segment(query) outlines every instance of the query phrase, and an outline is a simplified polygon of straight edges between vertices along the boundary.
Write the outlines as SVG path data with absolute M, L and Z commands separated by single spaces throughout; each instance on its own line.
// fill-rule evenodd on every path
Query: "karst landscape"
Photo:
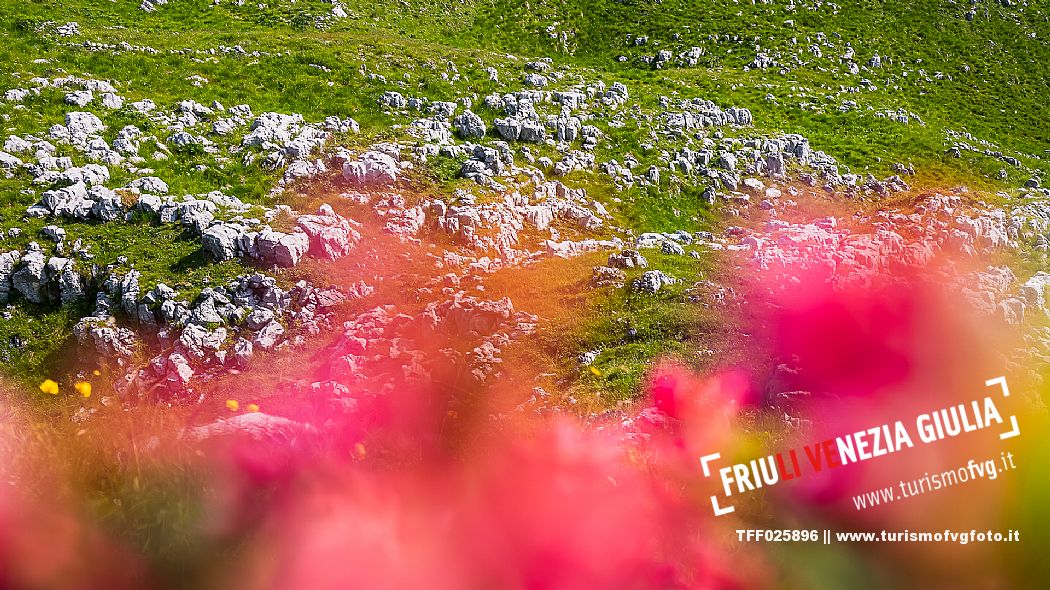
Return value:
M 727 519 L 713 516 L 698 458 L 713 451 L 748 459 L 848 416 L 862 419 L 887 388 L 926 408 L 925 394 L 980 388 L 988 377 L 1006 375 L 1031 416 L 1043 416 L 1050 374 L 1050 266 L 1050 5 L 1034 0 L 823 1 L 817 0 L 371 0 L 36 0 L 0 0 L 0 390 L 0 588 L 784 588 L 1021 587 L 1050 574 L 1037 544 L 978 559 L 967 553 L 921 562 L 905 548 L 831 547 L 814 567 L 810 548 L 734 544 L 738 528 L 847 528 L 864 524 L 842 490 L 824 485 L 753 497 Z M 1005 518 L 1045 520 L 1030 536 L 1048 540 L 1045 472 L 1014 482 L 1024 498 Z M 1024 434 L 1030 470 L 1048 464 L 1034 420 Z M 912 510 L 933 514 L 959 505 L 932 500 Z M 784 504 L 805 516 L 781 519 Z

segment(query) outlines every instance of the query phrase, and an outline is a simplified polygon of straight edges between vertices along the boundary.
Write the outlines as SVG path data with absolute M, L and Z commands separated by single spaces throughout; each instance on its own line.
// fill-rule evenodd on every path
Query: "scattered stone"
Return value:
M 48 225 L 41 230 L 41 234 L 57 244 L 61 242 L 65 239 L 66 235 L 65 229 L 54 225 Z
M 617 287 L 621 287 L 625 284 L 626 278 L 626 274 L 618 268 L 614 268 L 605 266 L 599 266 L 594 268 L 591 280 L 592 285 L 599 287 L 605 287 L 610 286 Z
M 658 270 L 651 270 L 645 272 L 638 278 L 632 282 L 632 288 L 643 293 L 655 293 L 664 287 L 675 284 L 679 281 Z
M 90 103 L 94 100 L 94 96 L 92 92 L 87 90 L 82 91 L 77 91 L 66 94 L 64 100 L 66 104 L 74 105 L 79 107 L 83 107 Z
M 648 267 L 648 263 L 644 257 L 636 250 L 623 250 L 621 253 L 609 255 L 608 266 L 619 269 L 640 268 L 644 268 Z

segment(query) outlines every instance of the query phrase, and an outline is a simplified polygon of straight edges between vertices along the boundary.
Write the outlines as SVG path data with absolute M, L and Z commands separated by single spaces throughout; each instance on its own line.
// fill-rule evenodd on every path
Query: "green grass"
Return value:
M 596 407 L 609 407 L 635 398 L 643 379 L 655 360 L 671 356 L 691 366 L 699 366 L 702 360 L 691 353 L 704 348 L 705 341 L 712 336 L 714 318 L 704 308 L 686 304 L 686 292 L 711 266 L 711 257 L 706 255 L 701 259 L 665 255 L 656 250 L 644 250 L 643 254 L 649 263 L 648 269 L 629 269 L 624 287 L 607 287 L 596 290 L 588 313 L 578 321 L 548 335 L 544 345 L 550 348 L 552 357 L 566 379 L 578 382 L 579 388 L 597 397 Z M 638 292 L 631 288 L 631 282 L 646 270 L 660 270 L 681 281 L 652 294 Z M 598 351 L 593 362 L 584 366 L 578 360 L 581 352 Z M 595 260 L 595 264 L 604 264 L 604 260 Z
M 0 355 L 8 375 L 24 381 L 27 386 L 33 386 L 43 378 L 52 374 L 52 369 L 64 365 L 60 352 L 69 339 L 72 328 L 79 318 L 91 311 L 84 306 L 66 306 L 56 309 L 48 309 L 24 303 L 10 309 L 11 317 L 0 322 Z
M 966 184 L 991 191 L 1016 186 L 1030 173 L 971 152 L 958 159 L 944 155 L 946 131 L 969 131 L 1039 171 L 1050 147 L 1050 87 L 1041 65 L 1050 62 L 1049 27 L 1044 8 L 993 8 L 989 16 L 965 22 L 961 5 L 945 2 L 900 3 L 848 0 L 834 14 L 828 6 L 786 14 L 783 4 L 623 0 L 504 0 L 376 2 L 346 0 L 348 19 L 319 21 L 332 7 L 319 0 L 239 6 L 195 0 L 174 0 L 153 13 L 143 13 L 133 1 L 82 0 L 25 2 L 0 1 L 0 87 L 22 86 L 29 77 L 74 74 L 118 81 L 126 102 L 150 97 L 165 109 L 188 97 L 203 103 L 250 104 L 254 111 L 300 112 L 310 122 L 331 115 L 354 117 L 362 126 L 362 134 L 336 140 L 352 148 L 380 139 L 404 139 L 405 119 L 385 113 L 376 100 L 386 89 L 437 100 L 471 96 L 488 123 L 494 115 L 479 104 L 485 94 L 518 89 L 525 61 L 547 55 L 568 80 L 625 81 L 631 92 L 630 106 L 652 116 L 660 112 L 659 97 L 709 99 L 722 106 L 745 106 L 754 113 L 755 129 L 723 129 L 726 135 L 802 133 L 852 172 L 887 176 L 896 161 L 915 165 L 922 185 Z M 209 277 L 214 285 L 244 269 L 238 264 L 213 265 L 202 256 L 197 242 L 176 228 L 117 223 L 102 225 L 63 222 L 72 237 L 89 242 L 103 265 L 123 252 L 144 275 L 144 286 L 163 280 L 192 290 Z M 702 186 L 663 184 L 657 189 L 616 191 L 603 173 L 576 172 L 564 181 L 585 188 L 612 211 L 616 224 L 636 232 L 710 229 L 718 220 L 699 197 Z M 626 392 L 651 357 L 680 350 L 680 303 L 670 291 L 654 300 L 606 302 L 603 309 L 646 326 L 648 337 L 603 354 L 616 389 Z M 182 154 L 151 165 L 177 195 L 222 190 L 252 204 L 273 205 L 271 190 L 279 174 L 243 164 L 235 154 L 224 167 L 202 154 Z M 14 372 L 31 376 L 45 369 L 69 323 L 69 310 L 18 311 L 0 334 L 31 333 L 36 351 L 17 354 Z M 644 149 L 652 130 L 628 117 L 624 129 L 610 129 L 595 153 L 598 163 L 632 153 L 645 169 L 688 142 L 688 138 L 661 137 L 656 149 Z M 40 133 L 64 117 L 60 90 L 48 90 L 19 109 L 0 102 L 4 133 Z M 24 246 L 47 221 L 22 219 L 22 212 L 39 197 L 22 193 L 26 178 L 0 181 L 0 228 L 25 227 L 22 238 L 2 243 L 4 250 Z M 456 177 L 460 161 L 436 157 L 419 171 L 421 185 L 438 194 L 472 185 Z M 664 48 L 677 54 L 695 45 L 705 50 L 696 66 L 654 70 L 639 60 Z M 805 54 L 808 62 L 788 71 L 748 69 L 758 44 L 767 53 Z M 613 343 L 622 327 L 603 322 L 580 328 L 578 349 Z M 886 66 L 846 77 L 838 58 L 848 41 L 860 66 L 877 51 Z M 107 118 L 109 139 L 127 123 L 152 132 L 150 121 L 125 109 Z M 874 111 L 900 108 L 918 113 L 927 124 L 903 124 L 873 116 Z M 150 46 L 160 53 L 89 51 L 84 41 Z M 72 39 L 57 38 L 48 22 L 78 21 L 81 33 Z M 836 46 L 815 59 L 806 49 L 819 32 Z M 261 55 L 185 52 L 237 45 Z M 442 77 L 451 62 L 462 76 L 457 82 Z M 858 87 L 864 77 L 876 87 L 846 93 L 842 87 Z M 838 112 L 844 100 L 856 100 L 860 109 Z M 925 81 L 919 69 L 952 77 Z M 486 67 L 498 69 L 501 83 L 488 81 Z M 635 46 L 628 37 L 649 35 L 648 45 Z M 555 154 L 546 146 L 532 146 L 536 156 Z M 111 167 L 116 182 L 131 179 L 116 167 Z M 194 87 L 191 76 L 203 76 L 209 83 Z M 1004 182 L 995 178 L 1002 167 L 1010 173 Z

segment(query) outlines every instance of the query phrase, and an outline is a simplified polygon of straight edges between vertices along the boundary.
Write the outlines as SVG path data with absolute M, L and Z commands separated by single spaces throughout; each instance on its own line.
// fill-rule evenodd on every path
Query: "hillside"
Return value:
M 672 447 L 697 457 L 718 442 L 742 456 L 792 441 L 821 417 L 809 407 L 884 391 L 909 392 L 938 380 L 958 391 L 1000 373 L 1021 384 L 1033 409 L 1045 403 L 1050 334 L 1045 296 L 1050 229 L 1050 7 L 1034 1 L 826 2 L 817 0 L 705 1 L 185 0 L 0 0 L 0 314 L 0 356 L 12 420 L 2 441 L 28 490 L 54 489 L 74 521 L 108 539 L 137 565 L 105 585 L 224 583 L 215 555 L 296 557 L 295 549 L 268 542 L 308 501 L 281 510 L 262 498 L 287 483 L 332 468 L 363 496 L 341 508 L 352 522 L 375 490 L 393 490 L 395 511 L 419 508 L 427 531 L 437 518 L 405 489 L 433 484 L 431 466 L 449 467 L 448 494 L 467 494 L 475 482 L 507 503 L 538 501 L 541 521 L 573 520 L 555 497 L 529 487 L 574 455 L 534 456 L 505 439 L 511 431 L 546 441 L 565 419 L 597 457 L 595 472 L 619 472 L 627 482 L 604 509 L 691 519 L 709 508 Z M 738 564 L 700 534 L 639 522 L 634 530 L 741 567 L 700 567 L 682 555 L 655 560 L 647 548 L 602 545 L 605 535 L 587 525 L 574 532 L 638 565 L 602 578 L 580 554 L 580 576 L 556 587 L 825 587 L 833 578 L 808 579 L 786 551 L 768 550 Z M 532 587 L 509 562 L 534 549 L 492 543 L 495 566 L 445 587 Z M 225 492 L 260 503 L 257 523 L 208 532 L 206 512 L 227 509 Z M 215 474 L 240 470 L 242 435 L 281 459 L 232 483 Z M 883 562 L 846 549 L 832 556 L 844 579 L 867 579 Z M 519 481 L 464 467 L 488 452 L 525 463 Z M 777 526 L 778 497 L 741 508 L 742 526 Z M 594 434 L 613 436 L 632 461 L 608 460 Z M 453 502 L 468 530 L 491 513 Z M 306 565 L 283 573 L 302 587 L 321 582 Z M 601 487 L 570 467 L 586 498 Z M 404 469 L 412 483 L 382 480 L 391 466 Z M 977 562 L 942 566 L 963 580 Z M 413 558 L 442 560 L 436 549 L 412 547 Z M 86 580 L 96 580 L 92 565 L 70 557 Z M 670 571 L 664 585 L 628 584 Z M 53 460 L 53 470 L 34 478 L 32 465 Z M 891 574 L 870 587 L 903 587 Z M 66 587 L 52 578 L 43 582 L 11 587 Z M 857 524 L 822 513 L 823 524 Z M 536 531 L 507 521 L 524 539 Z M 358 469 L 382 481 L 370 489 Z M 1005 573 L 996 584 L 1027 582 Z M 376 579 L 338 578 L 366 587 Z M 671 501 L 653 489 L 680 491 Z

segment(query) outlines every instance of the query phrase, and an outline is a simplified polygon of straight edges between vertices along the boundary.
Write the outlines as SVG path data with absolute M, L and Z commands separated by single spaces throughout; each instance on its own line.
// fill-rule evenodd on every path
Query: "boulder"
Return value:
M 150 216 L 159 216 L 163 207 L 163 203 L 160 197 L 153 195 L 145 194 L 140 196 L 136 203 L 136 208 Z
M 88 209 L 90 210 L 91 205 L 86 185 L 82 182 L 78 182 L 73 185 L 58 189 L 49 190 L 44 192 L 41 197 L 40 204 L 54 214 L 61 215 L 79 209 L 83 202 L 88 201 Z
M 74 261 L 66 258 L 53 257 L 48 260 L 48 275 L 57 277 L 60 301 L 64 305 L 77 302 L 83 300 L 85 296 L 82 278 L 78 272 Z
M 92 215 L 97 218 L 104 221 L 113 221 L 124 217 L 124 208 L 121 199 L 114 191 L 101 187 L 96 187 L 103 190 L 98 191 L 92 190 L 92 196 L 95 197 L 91 210 Z
M 165 324 L 174 325 L 180 325 L 189 320 L 191 313 L 184 303 L 172 300 L 165 300 L 160 307 L 160 315 Z
M 270 415 L 260 412 L 247 412 L 228 418 L 223 418 L 209 424 L 193 428 L 190 432 L 190 437 L 197 441 L 205 441 L 213 438 L 244 436 L 256 441 L 269 440 L 286 443 L 304 435 L 310 434 L 312 430 L 310 426 L 284 417 Z
M 0 253 L 0 305 L 7 304 L 9 300 L 12 287 L 11 279 L 15 268 L 21 259 L 21 253 L 17 251 Z
M 39 233 L 53 242 L 58 243 L 64 241 L 66 234 L 65 229 L 54 225 L 47 225 Z
M 45 256 L 38 246 L 33 250 L 34 243 L 26 254 L 22 258 L 22 267 L 11 275 L 11 285 L 29 301 L 36 304 L 47 303 L 49 299 L 47 289 L 49 278 Z
M 529 86 L 536 88 L 543 88 L 547 86 L 549 82 L 546 76 L 536 73 L 527 73 L 524 77 L 524 83 Z
M 744 189 L 753 194 L 759 194 L 766 188 L 763 182 L 754 178 L 745 178 L 742 183 Z
M 252 344 L 264 350 L 272 350 L 276 345 L 279 340 L 284 333 L 284 328 L 278 321 L 273 320 L 256 333 Z
M 778 153 L 773 153 L 766 156 L 766 167 L 768 174 L 773 175 L 784 174 L 786 170 L 784 158 L 782 154 Z
M 545 127 L 541 122 L 534 120 L 526 120 L 522 122 L 520 135 L 517 138 L 523 141 L 534 142 L 543 142 L 546 138 L 546 131 Z
M 238 245 L 239 239 L 244 232 L 243 226 L 232 224 L 218 224 L 208 228 L 203 232 L 201 240 L 203 249 L 219 262 L 235 258 L 239 252 Z
M 274 320 L 275 316 L 273 311 L 266 308 L 260 307 L 255 309 L 246 316 L 245 323 L 248 328 L 254 331 L 260 330 L 268 325 Z
M 233 348 L 234 360 L 238 366 L 243 367 L 247 366 L 253 354 L 253 346 L 252 342 L 244 338 L 240 338 L 235 343 Z
M 222 324 L 226 321 L 220 309 L 228 305 L 227 301 L 218 301 L 215 292 L 209 288 L 202 291 L 196 304 L 189 313 L 187 320 L 187 324 L 195 324 L 205 326 L 214 326 Z
M 3 146 L 3 150 L 12 154 L 21 154 L 29 152 L 32 148 L 32 144 L 19 136 L 13 135 L 9 135 Z
M 468 109 L 464 113 L 456 117 L 453 121 L 453 125 L 460 136 L 465 139 L 476 138 L 483 138 L 486 133 L 486 127 L 484 121 L 475 113 Z
M 121 307 L 128 316 L 133 317 L 137 316 L 140 289 L 139 280 L 142 274 L 138 271 L 133 269 L 127 272 L 123 277 L 119 279 L 119 285 L 114 292 L 120 297 L 120 303 Z
M 548 205 L 533 205 L 526 208 L 525 218 L 526 222 L 539 231 L 547 230 L 554 218 L 554 213 L 552 208 Z
M 182 215 L 181 220 L 183 225 L 187 227 L 193 233 L 197 235 L 202 235 L 214 219 L 214 214 L 207 210 L 199 209 L 194 209 Z
M 81 319 L 74 327 L 73 331 L 81 345 L 91 344 L 99 354 L 107 358 L 118 357 L 130 358 L 134 355 L 138 347 L 138 340 L 134 332 L 130 329 L 117 326 L 114 318 L 93 316 Z
M 211 330 L 197 324 L 191 324 L 186 326 L 179 338 L 179 343 L 191 357 L 200 360 L 210 353 L 218 352 L 227 338 L 227 330 L 221 327 Z
M 404 96 L 397 92 L 393 91 L 385 91 L 380 99 L 380 103 L 386 106 L 396 109 L 404 109 L 407 105 L 407 101 Z
M 65 120 L 65 126 L 68 131 L 69 135 L 75 138 L 85 138 L 89 136 L 97 134 L 106 128 L 100 119 L 92 113 L 84 112 L 71 112 L 66 115 Z
M 168 193 L 169 189 L 168 185 L 158 177 L 149 176 L 136 179 L 128 184 L 128 188 L 134 189 L 140 192 L 145 193 L 164 195 Z
M 621 269 L 604 266 L 598 266 L 593 269 L 591 284 L 597 287 L 603 287 L 608 286 L 619 287 L 623 286 L 626 280 L 626 275 Z
M 368 151 L 358 156 L 357 160 L 347 162 L 343 165 L 342 174 L 344 179 L 355 184 L 388 184 L 396 182 L 398 177 L 398 165 L 396 160 L 388 154 L 376 151 Z
M 0 151 L 0 169 L 6 170 L 8 171 L 16 169 L 23 165 L 23 161 L 17 157 L 5 151 Z
M 289 234 L 278 232 L 267 228 L 260 232 L 255 242 L 259 258 L 267 262 L 283 267 L 294 267 L 310 248 L 310 240 L 306 233 L 300 230 Z
M 261 147 L 269 147 L 283 145 L 291 141 L 301 125 L 303 121 L 302 115 L 296 114 L 291 115 L 272 112 L 267 112 L 260 115 L 252 122 L 250 132 L 242 139 L 242 144 Z
M 94 100 L 94 96 L 92 92 L 87 90 L 81 90 L 67 93 L 64 98 L 64 102 L 67 104 L 83 107 L 90 103 Z
M 520 136 L 522 131 L 522 121 L 514 117 L 498 118 L 494 120 L 494 126 L 500 137 L 509 141 L 517 140 Z
M 651 270 L 644 273 L 632 282 L 632 288 L 637 291 L 644 293 L 655 293 L 664 287 L 677 283 L 679 281 L 658 270 Z
M 21 103 L 31 94 L 30 90 L 23 88 L 14 88 L 6 91 L 3 96 L 6 101 Z
M 165 376 L 167 381 L 180 385 L 184 385 L 188 383 L 194 374 L 194 370 L 190 365 L 189 360 L 183 355 L 176 352 L 168 356 L 165 368 L 166 369 Z
M 424 313 L 430 325 L 446 327 L 454 333 L 465 334 L 475 333 L 480 334 L 490 333 L 502 324 L 510 321 L 515 314 L 512 302 L 508 297 L 498 300 L 486 300 L 466 295 L 462 292 L 456 294 L 453 299 L 428 305 Z
M 680 256 L 685 254 L 685 251 L 682 245 L 681 245 L 676 242 L 668 240 L 669 241 L 664 241 L 661 245 L 661 253 L 669 255 L 678 255 Z
M 361 237 L 359 233 L 352 228 L 349 221 L 336 213 L 328 204 L 322 205 L 317 215 L 302 215 L 297 218 L 297 224 L 309 237 L 310 251 L 316 256 L 334 260 L 342 257 L 349 253 L 353 246 Z
M 608 266 L 615 268 L 625 269 L 630 268 L 646 268 L 648 264 L 645 258 L 636 250 L 623 250 L 623 252 L 611 254 L 608 260 Z
M 1020 292 L 1025 301 L 1028 305 L 1044 312 L 1047 312 L 1046 301 L 1047 294 L 1050 294 L 1050 274 L 1040 271 L 1027 280 L 1020 288 Z M 0 262 L 0 273 L 2 273 L 2 262 Z
M 101 103 L 105 107 L 111 109 L 120 109 L 123 105 L 123 99 L 115 93 L 107 92 L 102 95 Z
M 719 166 L 726 170 L 731 171 L 736 169 L 738 161 L 737 157 L 731 152 L 723 152 L 720 156 L 718 162 Z

